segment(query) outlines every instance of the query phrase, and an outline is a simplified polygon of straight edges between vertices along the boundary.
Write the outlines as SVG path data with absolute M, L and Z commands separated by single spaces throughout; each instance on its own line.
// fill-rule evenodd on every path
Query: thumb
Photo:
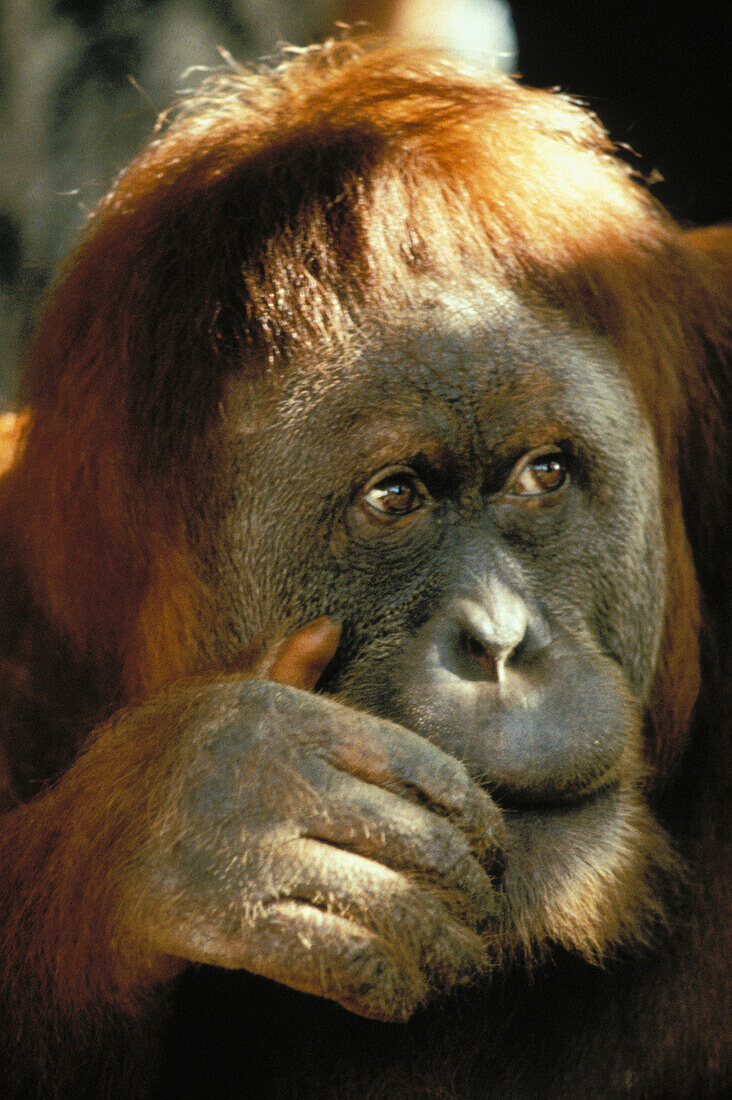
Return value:
M 341 627 L 326 615 L 305 625 L 287 637 L 278 647 L 266 672 L 267 679 L 305 690 L 313 690 L 327 666 L 334 657 L 341 634 Z

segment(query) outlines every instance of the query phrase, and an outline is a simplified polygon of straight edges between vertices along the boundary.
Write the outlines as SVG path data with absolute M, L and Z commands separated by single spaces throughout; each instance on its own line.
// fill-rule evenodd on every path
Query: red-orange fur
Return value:
M 657 789 L 676 783 L 700 682 L 701 615 L 714 627 L 714 592 L 698 593 L 699 557 L 713 554 L 730 496 L 722 451 L 729 386 L 719 365 L 729 353 L 730 234 L 723 230 L 683 234 L 617 160 L 600 126 L 573 102 L 496 78 L 490 82 L 393 48 L 361 56 L 357 47 L 343 43 L 302 57 L 266 78 L 234 72 L 205 86 L 126 172 L 98 211 L 55 289 L 31 350 L 24 396 L 32 413 L 19 452 L 0 489 L 6 654 L 0 660 L 0 687 L 20 660 L 44 670 L 43 649 L 62 645 L 70 670 L 64 696 L 81 738 L 107 711 L 217 662 L 202 638 L 215 610 L 190 556 L 191 518 L 203 471 L 215 464 L 215 425 L 222 382 L 232 370 L 270 378 L 294 346 L 307 346 L 314 335 L 334 339 L 411 270 L 449 277 L 456 269 L 477 267 L 529 298 L 558 304 L 575 320 L 607 335 L 624 363 L 654 427 L 663 467 L 668 573 L 668 617 L 649 726 Z M 93 748 L 74 782 L 50 795 L 49 810 L 60 820 L 79 819 L 71 850 L 54 850 L 52 837 L 30 807 L 13 811 L 0 868 L 10 886 L 0 905 L 11 910 L 4 950 L 17 958 L 18 998 L 31 997 L 35 983 L 48 983 L 48 1012 L 61 1011 L 51 990 L 65 989 L 66 1008 L 111 1000 L 133 1003 L 145 972 L 143 943 L 137 975 L 112 973 L 103 943 L 116 935 L 115 862 L 135 839 L 116 837 L 105 827 L 129 812 L 95 801 Z M 119 769 L 138 768 L 144 788 L 144 728 L 134 743 L 120 744 Z M 34 684 L 34 706 L 53 714 L 56 670 L 49 669 L 49 682 Z M 111 877 L 85 889 L 86 909 L 77 910 L 78 883 L 104 864 Z M 1 442 L 0 466 L 8 466 L 15 447 L 13 423 Z M 261 245 L 286 209 L 294 227 Z M 336 199 L 345 188 L 352 210 L 340 223 Z M 34 888 L 14 915 L 10 898 L 32 882 Z M 318 153 L 320 179 L 297 172 Z M 91 989 L 83 957 L 98 958 Z M 706 777 L 720 765 L 694 764 Z M 713 669 L 708 640 L 705 671 Z
M 341 61 L 351 47 L 342 45 L 272 77 L 270 118 L 246 107 L 246 78 L 231 77 L 187 111 L 129 170 L 95 218 L 42 325 L 31 356 L 33 419 L 15 497 L 36 503 L 21 523 L 36 597 L 57 626 L 83 650 L 124 653 L 132 683 L 135 655 L 154 647 L 163 680 L 166 645 L 145 646 L 135 619 L 142 603 L 170 607 L 169 593 L 187 605 L 181 509 L 192 472 L 205 456 L 207 418 L 213 417 L 220 374 L 230 368 L 211 321 L 182 319 L 176 295 L 226 308 L 237 293 L 248 303 L 239 335 L 264 345 L 254 361 L 275 353 L 288 340 L 305 341 L 321 315 L 332 321 L 339 291 L 324 269 L 309 289 L 289 278 L 291 254 L 309 255 L 317 266 L 329 245 L 315 194 L 295 241 L 281 240 L 259 271 L 259 221 L 244 230 L 242 283 L 232 288 L 226 263 L 226 183 L 240 175 L 255 192 L 282 159 L 337 148 L 344 135 L 353 134 L 353 173 L 367 163 L 361 204 L 362 216 L 340 242 L 353 266 L 355 299 L 386 293 L 384 283 L 410 266 L 449 273 L 454 263 L 493 257 L 495 277 L 528 293 L 549 295 L 579 319 L 603 329 L 618 347 L 653 420 L 665 465 L 668 533 L 679 566 L 672 571 L 674 619 L 664 663 L 674 684 L 673 727 L 684 729 L 696 687 L 691 671 L 697 625 L 678 514 L 677 459 L 690 406 L 708 406 L 707 347 L 728 342 L 726 302 L 714 259 L 690 244 L 615 159 L 601 129 L 573 103 L 496 78 L 493 84 L 457 77 L 435 65 L 413 70 L 397 50 L 360 59 L 357 72 Z M 188 397 L 158 445 L 124 418 L 135 370 L 148 376 L 133 394 L 134 414 L 146 428 L 168 395 L 173 370 L 188 380 Z M 154 319 L 146 308 L 151 286 L 161 298 Z M 399 219 L 405 210 L 418 238 L 407 239 Z M 195 230 L 208 222 L 199 257 Z M 169 291 L 157 286 L 163 272 L 174 282 Z M 170 655 L 173 675 L 181 669 L 181 657 Z M 675 743 L 664 714 L 664 741 Z M 300 188 L 294 176 L 277 187 Z M 407 191 L 412 173 L 421 184 Z

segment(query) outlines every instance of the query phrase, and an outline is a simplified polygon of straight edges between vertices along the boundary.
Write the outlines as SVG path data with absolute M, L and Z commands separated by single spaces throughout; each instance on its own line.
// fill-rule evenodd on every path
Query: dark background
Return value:
M 581 2 L 517 3 L 511 5 L 519 46 L 519 69 L 527 83 L 543 86 L 556 85 L 579 96 L 597 113 L 615 140 L 630 144 L 642 158 L 637 162 L 647 175 L 654 169 L 663 174 L 664 182 L 653 187 L 654 193 L 679 219 L 700 224 L 732 218 L 732 154 L 729 119 L 732 108 L 732 3 L 703 0 L 695 3 L 588 0 Z

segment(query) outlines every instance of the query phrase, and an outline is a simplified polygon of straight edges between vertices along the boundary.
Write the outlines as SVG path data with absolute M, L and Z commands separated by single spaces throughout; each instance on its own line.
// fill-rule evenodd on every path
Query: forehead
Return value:
M 646 426 L 628 378 L 607 343 L 599 337 L 573 327 L 561 314 L 545 307 L 530 307 L 508 292 L 478 282 L 466 289 L 428 286 L 399 305 L 385 304 L 383 316 L 367 318 L 343 345 L 296 364 L 279 398 L 276 420 L 296 436 L 312 427 L 341 438 L 345 430 L 355 435 L 413 431 L 455 437 L 455 442 L 468 435 L 489 445 L 496 438 L 555 422 L 556 432 L 571 431 L 592 436 L 612 434 L 630 446 L 646 435 Z

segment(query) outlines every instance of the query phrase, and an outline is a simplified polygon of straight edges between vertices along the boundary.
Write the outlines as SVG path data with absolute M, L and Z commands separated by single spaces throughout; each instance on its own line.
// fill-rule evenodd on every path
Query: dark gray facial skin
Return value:
M 327 613 L 343 626 L 341 646 L 319 687 L 348 705 L 397 721 L 459 758 L 506 812 L 516 851 L 509 850 L 508 891 L 536 860 L 603 860 L 612 867 L 629 814 L 645 814 L 635 789 L 639 772 L 641 719 L 655 669 L 664 610 L 664 555 L 658 460 L 650 431 L 624 371 L 600 339 L 573 330 L 549 311 L 532 314 L 507 296 L 475 286 L 460 296 L 431 290 L 397 318 L 362 326 L 352 345 L 292 371 L 275 401 L 257 409 L 233 382 L 226 415 L 235 480 L 217 559 L 225 562 L 221 590 L 238 594 L 239 604 L 227 607 L 233 646 Z M 581 853 L 572 840 L 579 827 L 584 838 Z M 566 887 L 566 874 L 557 872 L 557 891 Z

